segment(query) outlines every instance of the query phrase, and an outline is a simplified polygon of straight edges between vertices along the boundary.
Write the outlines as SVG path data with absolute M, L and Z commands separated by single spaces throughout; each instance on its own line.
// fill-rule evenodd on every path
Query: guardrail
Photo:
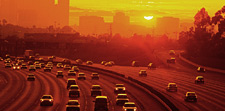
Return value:
M 225 73 L 225 70 L 218 69 L 205 66 L 197 64 L 183 57 L 182 56 L 179 52 L 179 58 L 183 61 L 196 67 L 203 67 L 207 70 L 215 72 L 224 73 Z

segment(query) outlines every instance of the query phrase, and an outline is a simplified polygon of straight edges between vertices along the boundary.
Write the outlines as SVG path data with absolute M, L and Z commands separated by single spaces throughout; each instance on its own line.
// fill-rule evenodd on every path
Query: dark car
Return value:
M 139 67 L 140 65 L 139 66 L 139 61 L 132 61 L 132 62 L 131 66 L 134 67 Z
M 30 81 L 34 81 L 35 79 L 35 75 L 34 74 L 31 74 L 27 75 L 27 80 Z
M 86 75 L 83 73 L 78 73 L 78 77 L 77 78 L 78 80 L 82 79 L 86 80 Z
M 19 70 L 20 68 L 21 67 L 17 64 L 13 65 L 13 67 L 14 70 Z
M 63 76 L 63 71 L 57 71 L 56 75 L 57 79 L 58 77 L 62 77 L 63 79 L 64 74 Z
M 22 64 L 21 67 L 21 69 L 27 69 L 27 65 L 26 64 Z
M 51 72 L 51 67 L 46 65 L 44 68 L 44 72 Z
M 197 70 L 197 72 L 203 72 L 204 73 L 206 71 L 205 68 L 201 67 L 198 67 Z
M 12 67 L 11 63 L 5 63 L 5 68 L 11 68 Z
M 167 89 L 165 90 L 169 91 L 173 91 L 177 92 L 177 87 L 176 83 L 169 83 Z
M 134 102 L 125 102 L 123 107 L 123 111 L 137 111 L 137 108 Z
M 126 88 L 125 88 L 124 84 L 116 84 L 115 89 L 114 87 L 114 92 L 117 93 L 125 93 L 126 92 Z
M 104 64 L 106 65 L 104 66 L 112 67 L 114 65 L 110 62 L 108 62 Z
M 106 61 L 102 61 L 101 64 L 101 65 L 105 65 Z
M 149 63 L 148 65 L 148 69 L 156 69 L 156 65 L 152 63 Z
M 93 65 L 93 62 L 92 61 L 88 61 L 87 60 L 86 65 Z
M 80 97 L 80 90 L 78 85 L 70 85 L 69 92 L 69 97 Z
M 29 67 L 29 71 L 36 71 L 36 69 L 34 65 L 30 65 Z
M 52 95 L 43 95 L 41 99 L 40 100 L 40 105 L 43 106 L 48 105 L 53 106 L 53 99 Z
M 62 63 L 57 63 L 57 66 L 55 67 L 59 68 L 63 68 L 64 67 Z
M 108 111 L 109 109 L 109 102 L 107 96 L 96 96 L 95 101 L 92 102 L 95 102 L 94 109 L 94 111 Z
M 97 73 L 92 73 L 91 76 L 92 79 L 96 79 L 99 80 L 99 74 Z
M 201 83 L 204 84 L 204 80 L 203 76 L 197 76 L 195 80 L 196 85 L 197 84 Z
M 147 76 L 147 74 L 146 70 L 140 70 L 139 72 L 139 76 Z
M 83 62 L 81 59 L 78 59 L 74 62 L 77 62 L 75 63 L 80 65 L 84 63 Z
M 76 76 L 76 72 L 73 70 L 69 70 L 68 72 L 68 76 Z
M 174 50 L 170 50 L 169 53 L 169 55 L 173 55 L 171 56 L 175 55 L 175 51 Z
M 70 87 L 70 85 L 77 85 L 76 79 L 74 78 L 68 78 L 67 83 L 67 89 L 71 88 Z
M 185 99 L 183 100 L 188 101 L 197 102 L 197 96 L 195 92 L 187 92 L 185 96 Z
M 116 98 L 116 105 L 124 105 L 124 103 L 129 101 L 127 94 L 118 94 Z
M 79 72 L 79 70 L 78 66 L 73 66 L 72 69 L 73 70 L 76 72 Z
M 65 65 L 64 66 L 64 70 L 70 70 L 71 68 L 71 66 L 67 64 Z
M 80 111 L 80 104 L 78 100 L 69 100 L 67 104 L 66 105 L 66 111 Z
M 100 85 L 92 85 L 91 92 L 91 96 L 101 96 L 102 88 L 101 89 Z

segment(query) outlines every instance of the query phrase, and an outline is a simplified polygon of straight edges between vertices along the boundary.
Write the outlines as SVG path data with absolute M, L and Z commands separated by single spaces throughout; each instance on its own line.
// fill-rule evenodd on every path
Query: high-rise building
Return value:
M 112 31 L 113 35 L 118 33 L 122 36 L 126 37 L 130 36 L 129 31 L 130 20 L 129 16 L 127 16 L 122 12 L 117 12 L 113 18 Z
M 179 18 L 169 17 L 163 17 L 161 18 L 157 18 L 156 29 L 156 34 L 159 35 L 164 35 L 164 34 L 168 36 L 170 40 L 171 39 L 178 39 L 179 27 L 180 23 L 178 22 L 180 22 Z
M 98 35 L 106 33 L 108 33 L 107 30 L 107 26 L 104 21 L 104 18 L 103 17 L 93 16 L 80 16 L 79 19 L 79 32 L 84 35 Z
M 58 4 L 55 4 L 55 0 L 0 0 L 0 19 L 5 19 L 10 23 L 27 27 L 31 27 L 35 25 L 35 26 L 40 27 L 46 27 L 52 25 L 58 27 L 69 25 L 69 0 L 58 0 Z

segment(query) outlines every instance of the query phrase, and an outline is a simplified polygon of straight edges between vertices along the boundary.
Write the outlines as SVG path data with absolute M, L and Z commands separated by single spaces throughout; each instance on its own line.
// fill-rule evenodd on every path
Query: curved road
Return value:
M 69 99 L 78 99 L 81 105 L 81 111 L 93 111 L 94 107 L 94 102 L 92 102 L 95 98 L 91 96 L 90 91 L 91 85 L 98 84 L 103 88 L 103 95 L 105 95 L 109 98 L 110 102 L 110 111 L 121 111 L 123 106 L 117 106 L 115 102 L 116 98 L 116 94 L 113 93 L 114 87 L 116 83 L 124 83 L 126 87 L 128 96 L 130 100 L 135 102 L 138 108 L 138 111 L 148 111 L 153 110 L 162 111 L 167 110 L 160 103 L 147 93 L 132 85 L 116 79 L 111 77 L 100 74 L 100 80 L 91 80 L 91 76 L 90 76 L 92 72 L 82 70 L 87 76 L 87 80 L 77 80 L 81 91 L 81 96 L 78 98 L 69 98 L 68 94 L 68 90 L 66 88 L 66 84 L 67 78 L 76 78 L 76 76 L 67 77 L 67 72 L 62 69 L 53 68 L 52 72 L 44 72 L 43 69 L 39 69 L 34 72 L 29 72 L 28 69 L 20 70 L 13 70 L 9 68 L 4 68 L 4 64 L 2 61 L 0 64 L 0 106 L 0 111 L 64 111 L 66 108 L 66 104 Z M 45 94 L 49 94 L 53 95 L 54 101 L 54 106 L 40 106 L 40 97 Z M 33 73 L 36 77 L 36 81 L 26 81 L 26 77 L 29 73 Z M 58 70 L 62 70 L 64 74 L 64 78 L 56 78 L 56 73 Z
M 92 66 L 114 71 L 137 79 L 145 83 L 159 91 L 163 94 L 177 106 L 180 110 L 185 111 L 191 110 L 196 111 L 194 110 L 211 111 L 224 111 L 225 109 L 225 74 L 218 73 L 214 72 L 199 73 L 196 71 L 196 67 L 191 66 L 183 62 L 178 58 L 175 60 L 177 60 L 176 64 L 169 64 L 169 66 L 165 65 L 160 66 L 155 70 L 150 70 L 146 68 L 148 67 L 140 67 L 120 66 L 106 67 L 102 65 L 98 64 L 95 64 Z M 194 103 L 190 102 L 186 102 L 184 101 L 184 97 L 187 91 L 196 92 L 198 98 L 198 102 Z M 173 82 L 177 83 L 178 87 L 178 92 L 168 92 L 167 93 L 166 88 L 169 82 Z M 166 59 L 171 57 L 168 53 L 170 51 L 158 52 L 157 54 L 158 58 L 159 58 L 166 63 Z M 195 84 L 194 81 L 196 76 L 197 76 L 200 75 L 204 76 L 205 80 L 205 84 Z M 140 69 L 144 69 L 147 70 L 148 76 L 146 77 L 140 77 L 139 78 L 138 73 Z

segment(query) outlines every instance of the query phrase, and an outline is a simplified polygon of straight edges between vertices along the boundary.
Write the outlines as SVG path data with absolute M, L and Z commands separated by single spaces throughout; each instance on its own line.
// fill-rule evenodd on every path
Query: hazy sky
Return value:
M 83 15 L 94 15 L 103 16 L 107 22 L 113 21 L 111 16 L 118 10 L 123 11 L 128 15 L 131 17 L 131 23 L 136 23 L 144 24 L 147 22 L 151 22 L 144 19 L 144 16 L 154 16 L 153 22 L 155 18 L 165 16 L 171 16 L 180 18 L 183 21 L 189 21 L 193 20 L 193 17 L 197 12 L 199 10 L 203 7 L 209 12 L 210 16 L 213 16 L 216 11 L 222 8 L 225 4 L 225 0 L 70 0 L 71 9 L 70 12 L 70 20 L 71 24 L 77 23 L 78 16 Z

